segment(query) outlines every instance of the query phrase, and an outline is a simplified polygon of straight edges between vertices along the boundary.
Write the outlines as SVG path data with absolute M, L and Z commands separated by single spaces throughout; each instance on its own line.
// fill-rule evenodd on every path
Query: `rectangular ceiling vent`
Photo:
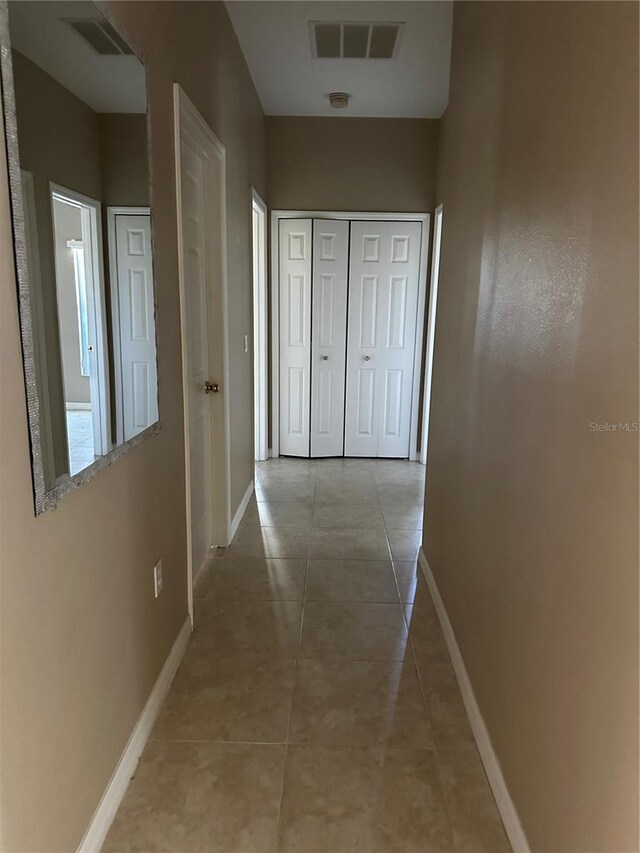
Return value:
M 312 57 L 322 59 L 391 59 L 396 57 L 404 23 L 388 22 L 339 22 L 313 21 L 309 23 L 311 38 Z
M 97 53 L 103 56 L 133 55 L 133 51 L 109 22 L 104 19 L 91 18 L 66 20 L 70 27 Z

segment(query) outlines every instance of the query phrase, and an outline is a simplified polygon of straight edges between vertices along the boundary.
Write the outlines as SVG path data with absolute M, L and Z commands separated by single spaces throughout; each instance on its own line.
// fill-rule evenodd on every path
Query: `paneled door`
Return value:
M 355 221 L 351 226 L 349 318 L 348 323 L 345 452 L 346 456 L 407 458 L 410 454 L 410 432 L 419 278 L 421 227 L 419 222 L 393 222 Z
M 192 627 L 194 623 L 193 581 L 214 546 L 229 545 L 231 520 L 229 399 L 226 304 L 226 155 L 224 148 L 179 85 L 174 83 L 177 224 L 185 443 L 188 576 L 188 602 Z
M 305 457 L 310 456 L 310 400 L 311 378 L 311 303 L 312 219 L 280 220 L 279 233 L 279 266 L 280 286 L 279 290 L 280 366 L 280 454 Z
M 211 310 L 208 291 L 206 262 L 207 254 L 205 227 L 206 222 L 205 181 L 206 159 L 190 139 L 183 136 L 181 143 L 181 158 L 182 248 L 186 310 L 188 333 L 186 343 L 187 389 L 189 412 L 189 452 L 192 560 L 195 571 L 203 564 L 213 543 L 213 518 L 211 485 L 212 475 L 211 422 L 211 400 L 205 392 L 206 384 L 211 378 L 208 332 Z
M 313 225 L 312 339 L 311 355 L 311 457 L 342 456 L 344 451 L 344 424 L 347 306 L 349 227 L 349 222 L 344 220 L 325 220 L 315 219 Z
M 115 250 L 118 303 L 120 359 L 119 367 L 122 373 L 122 421 L 123 437 L 125 441 L 139 433 L 158 420 L 155 328 L 150 214 L 126 214 L 116 213 L 115 218 Z

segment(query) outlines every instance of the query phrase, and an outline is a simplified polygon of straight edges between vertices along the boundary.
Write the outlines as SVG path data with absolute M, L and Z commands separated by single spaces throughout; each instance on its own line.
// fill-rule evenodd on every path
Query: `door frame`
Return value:
M 209 340 L 222 339 L 222 395 L 224 435 L 220 436 L 212 418 L 211 429 L 212 465 L 211 479 L 212 501 L 212 541 L 215 535 L 219 540 L 211 545 L 225 546 L 229 544 L 231 520 L 229 365 L 227 272 L 226 157 L 226 151 L 200 113 L 179 84 L 174 82 L 173 89 L 178 263 L 178 275 L 180 314 L 185 466 L 188 608 L 192 629 L 194 625 L 193 583 L 200 566 L 194 566 L 191 527 L 190 424 L 187 349 L 188 329 L 183 248 L 182 211 L 181 139 L 183 134 L 192 138 L 195 146 L 206 150 L 208 155 L 219 163 L 220 267 L 221 271 L 220 294 L 221 311 L 218 318 L 209 318 Z M 211 257 L 207 257 L 207 268 L 210 274 Z M 215 500 L 216 488 L 223 500 Z
M 441 203 L 436 208 L 434 214 L 433 246 L 430 281 L 425 358 L 422 433 L 420 456 L 420 463 L 426 466 L 427 462 L 428 442 L 434 352 L 436 325 L 436 317 L 439 282 L 443 213 L 443 204 Z
M 251 191 L 252 233 L 253 306 L 253 344 L 254 366 L 254 456 L 256 461 L 265 461 L 268 457 L 268 303 L 267 270 L 268 263 L 267 252 L 267 205 L 252 186 Z M 259 217 L 258 245 L 259 261 L 256 270 L 256 236 L 253 229 L 253 216 L 256 212 Z
M 279 224 L 281 219 L 336 219 L 340 220 L 417 222 L 421 223 L 421 244 L 420 253 L 413 380 L 412 391 L 409 460 L 416 461 L 421 457 L 418 442 L 419 411 L 422 386 L 421 375 L 426 297 L 431 213 L 420 213 L 294 210 L 272 210 L 271 215 L 271 344 L 272 370 L 271 396 L 272 410 L 272 438 L 270 456 L 279 457 L 279 361 Z
M 95 361 L 96 372 L 95 385 L 97 390 L 96 399 L 91 395 L 92 414 L 97 410 L 97 416 L 93 418 L 93 423 L 98 425 L 99 433 L 93 435 L 94 451 L 95 456 L 106 456 L 113 448 L 110 425 L 110 393 L 108 343 L 106 313 L 106 298 L 104 272 L 102 228 L 102 205 L 100 201 L 54 182 L 49 182 L 49 195 L 53 228 L 55 233 L 54 201 L 58 200 L 74 204 L 81 208 L 82 232 L 83 243 L 88 230 L 88 241 L 90 245 L 90 257 L 88 261 L 85 253 L 85 266 L 88 262 L 91 267 L 91 286 L 96 340 Z
M 123 373 L 122 368 L 119 299 L 119 285 L 117 273 L 116 216 L 121 215 L 151 215 L 151 207 L 139 206 L 107 206 L 106 210 L 109 269 L 109 288 L 111 303 L 113 355 L 115 397 L 116 417 L 116 445 L 122 444 L 124 439 Z

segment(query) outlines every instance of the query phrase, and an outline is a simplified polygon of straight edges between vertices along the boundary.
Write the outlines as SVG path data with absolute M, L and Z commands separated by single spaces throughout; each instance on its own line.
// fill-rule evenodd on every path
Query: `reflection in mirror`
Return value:
M 158 419 L 155 323 L 147 133 L 145 68 L 124 39 L 91 2 L 31 2 L 8 0 L 8 32 L 3 32 L 3 87 L 19 281 L 23 343 L 32 444 L 37 511 L 42 511 L 121 452 L 119 448 L 146 432 Z

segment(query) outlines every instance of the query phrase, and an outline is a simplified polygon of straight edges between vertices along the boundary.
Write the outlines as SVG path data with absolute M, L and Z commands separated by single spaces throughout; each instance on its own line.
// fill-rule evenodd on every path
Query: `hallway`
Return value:
M 216 557 L 196 581 L 196 631 L 103 849 L 107 851 L 216 851 L 254 853 L 261 851 L 385 853 L 419 851 L 501 851 L 510 849 L 473 741 L 437 617 L 416 560 L 421 537 L 424 466 L 395 460 L 297 460 L 280 458 L 258 465 L 256 492 L 233 543 L 224 556 Z

